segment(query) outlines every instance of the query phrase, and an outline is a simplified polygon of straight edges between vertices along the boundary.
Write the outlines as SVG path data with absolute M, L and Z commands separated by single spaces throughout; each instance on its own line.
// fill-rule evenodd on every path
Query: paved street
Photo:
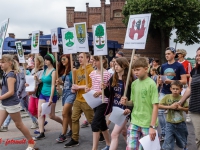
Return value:
M 64 147 L 64 143 L 58 144 L 55 139 L 58 137 L 61 131 L 61 127 L 58 123 L 47 118 L 48 124 L 45 128 L 46 129 L 45 136 L 46 134 L 46 139 L 39 141 L 37 141 L 37 147 L 38 147 L 42 150 L 50 150 L 65 149 Z M 70 150 L 91 150 L 92 146 L 92 134 L 91 129 L 92 128 L 88 127 L 86 128 L 80 129 L 80 146 L 72 148 L 67 148 Z M 12 121 L 9 127 L 9 132 L 0 132 L 0 139 L 2 138 L 3 140 L 10 139 L 23 139 L 23 135 L 15 127 L 13 122 Z M 188 125 L 189 134 L 188 141 L 188 146 L 189 150 L 196 150 L 195 143 L 194 133 L 193 130 L 194 130 L 192 125 L 191 123 L 186 125 Z M 5 143 L 1 143 L 0 146 L 0 150 L 25 150 L 27 145 L 26 144 L 10 145 L 5 146 Z M 23 118 L 23 121 L 26 126 L 30 128 L 31 124 L 31 119 L 26 117 L 26 114 L 22 114 Z M 121 135 L 120 137 L 118 150 L 125 150 L 126 145 Z M 61 110 L 60 101 L 59 102 L 56 111 L 58 116 L 61 116 L 61 112 L 58 111 Z M 105 142 L 99 144 L 99 149 L 103 148 L 105 146 Z M 110 127 L 110 132 L 112 131 L 113 125 L 112 123 Z M 34 136 L 33 132 L 35 131 L 31 129 L 30 130 L 32 135 Z M 180 150 L 179 148 L 175 148 L 175 150 Z M 82 116 L 81 121 L 83 121 L 84 117 L 83 118 Z

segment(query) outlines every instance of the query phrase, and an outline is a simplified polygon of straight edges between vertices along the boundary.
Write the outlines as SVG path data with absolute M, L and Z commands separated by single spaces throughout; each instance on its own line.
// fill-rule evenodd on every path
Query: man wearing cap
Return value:
M 188 88 L 187 87 L 187 86 L 189 83 L 190 73 L 192 69 L 192 66 L 190 62 L 186 60 L 185 61 L 185 57 L 187 54 L 186 50 L 182 49 L 177 49 L 176 53 L 177 53 L 178 58 L 178 62 L 182 64 L 186 72 L 187 79 L 187 83 L 185 86 L 184 84 L 184 89 Z M 191 122 L 191 119 L 188 113 L 187 112 L 186 118 L 186 122 Z
M 116 54 L 116 56 L 117 58 L 124 57 L 124 53 L 122 51 L 118 51 Z
M 161 65 L 161 74 L 160 83 L 164 85 L 163 86 L 159 95 L 159 100 L 162 100 L 165 95 L 167 94 L 171 94 L 170 87 L 171 82 L 174 80 L 179 80 L 183 85 L 187 83 L 186 73 L 184 67 L 179 63 L 175 61 L 176 51 L 173 47 L 167 47 L 165 51 L 165 55 L 167 62 L 167 63 Z M 164 110 L 159 109 L 158 117 L 159 119 L 159 124 L 161 128 L 161 140 L 164 140 L 165 132 L 165 123 L 166 125 Z

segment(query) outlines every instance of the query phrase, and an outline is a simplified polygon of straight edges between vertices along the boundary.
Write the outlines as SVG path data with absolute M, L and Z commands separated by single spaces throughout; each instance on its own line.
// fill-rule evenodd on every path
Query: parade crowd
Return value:
M 165 53 L 166 63 L 159 65 L 159 59 L 154 59 L 151 61 L 145 57 L 134 56 L 132 65 L 120 50 L 109 63 L 107 57 L 103 55 L 103 82 L 101 76 L 101 65 L 100 56 L 92 56 L 88 53 L 78 53 L 78 62 L 74 62 L 71 66 L 71 57 L 67 54 L 61 55 L 56 66 L 56 60 L 53 54 L 47 53 L 44 57 L 30 54 L 25 65 L 20 64 L 17 55 L 3 54 L 0 64 L 3 73 L 1 86 L 0 107 L 0 132 L 7 132 L 9 127 L 10 121 L 13 120 L 16 126 L 23 134 L 28 141 L 28 148 L 25 150 L 36 150 L 36 141 L 45 139 L 45 127 L 48 123 L 46 120 L 47 115 L 41 115 L 42 109 L 41 105 L 48 102 L 51 107 L 49 118 L 59 123 L 61 133 L 55 141 L 62 143 L 70 139 L 63 147 L 67 148 L 79 145 L 79 130 L 90 125 L 93 138 L 93 143 L 92 150 L 97 150 L 99 142 L 105 141 L 105 147 L 101 150 L 117 150 L 119 137 L 121 133 L 127 146 L 125 150 L 142 150 L 143 148 L 139 141 L 144 136 L 149 135 L 151 141 L 154 141 L 158 133 L 163 150 L 173 150 L 175 144 L 184 150 L 188 150 L 187 143 L 188 132 L 186 122 L 192 122 L 195 132 L 197 150 L 200 150 L 200 52 L 200 48 L 197 49 L 195 58 L 196 62 L 195 66 L 185 59 L 187 52 L 183 49 L 175 49 L 171 47 L 167 47 Z M 115 124 L 110 135 L 109 126 L 110 122 L 109 117 L 115 107 L 122 109 L 126 118 L 121 126 Z M 93 89 L 95 98 L 104 96 L 104 102 L 92 110 L 82 95 L 86 93 Z M 28 128 L 24 125 L 20 114 L 21 108 L 27 112 L 32 121 L 31 129 L 35 129 L 35 137 L 32 137 Z M 24 89 L 30 85 L 26 83 L 26 75 L 33 75 L 36 83 L 35 91 L 28 92 Z M 62 117 L 56 116 L 55 111 L 56 104 L 59 97 L 62 101 Z M 79 121 L 83 113 L 86 119 L 81 125 Z M 131 66 L 131 72 L 128 71 Z M 55 73 L 58 69 L 58 75 Z M 127 78 L 130 80 L 126 83 Z

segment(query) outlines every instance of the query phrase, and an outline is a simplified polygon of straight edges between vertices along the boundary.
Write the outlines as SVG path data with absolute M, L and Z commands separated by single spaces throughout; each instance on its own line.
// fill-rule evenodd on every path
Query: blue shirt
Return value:
M 169 80 L 181 80 L 181 75 L 182 75 L 186 74 L 185 70 L 182 64 L 181 64 L 177 62 L 172 63 L 174 64 L 170 64 L 166 63 L 161 66 L 161 75 L 166 75 Z M 171 94 L 170 88 L 170 84 L 163 84 L 163 89 L 162 87 L 161 93 L 167 94 Z
M 114 89 L 114 101 L 113 106 L 114 106 L 124 109 L 122 104 L 120 104 L 121 97 L 123 96 L 124 92 L 124 84 L 122 80 L 119 80 L 118 82 L 118 86 L 113 87 Z

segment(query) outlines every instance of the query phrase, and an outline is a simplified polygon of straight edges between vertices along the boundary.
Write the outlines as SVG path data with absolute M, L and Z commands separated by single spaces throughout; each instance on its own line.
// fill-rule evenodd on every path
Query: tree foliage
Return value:
M 172 29 L 176 29 L 176 33 L 177 37 L 176 36 L 175 42 L 183 43 L 184 41 L 187 45 L 191 45 L 195 43 L 200 43 L 200 31 L 199 27 L 200 23 L 200 1 L 198 0 L 127 0 L 127 4 L 124 6 L 123 10 L 123 14 L 125 17 L 123 21 L 126 25 L 127 24 L 129 19 L 129 15 L 137 14 L 152 13 L 151 20 L 149 31 L 150 34 L 155 32 L 151 32 L 156 30 L 160 32 L 161 36 L 161 40 L 165 40 L 165 38 L 170 38 Z M 163 44 L 165 43 L 161 43 L 163 49 Z

